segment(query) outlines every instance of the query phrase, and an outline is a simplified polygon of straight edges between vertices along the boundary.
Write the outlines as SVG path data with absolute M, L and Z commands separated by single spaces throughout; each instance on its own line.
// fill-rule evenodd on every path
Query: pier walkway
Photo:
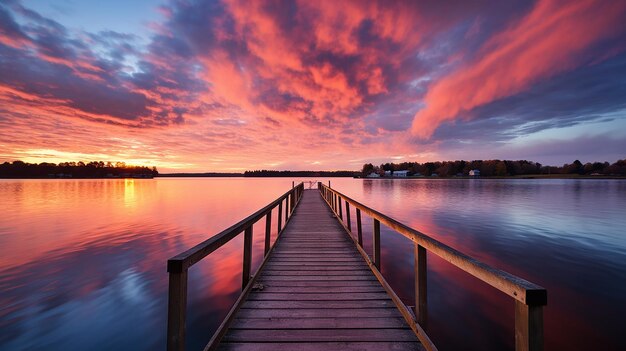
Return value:
M 514 303 L 516 351 L 538 351 L 543 349 L 543 307 L 547 302 L 547 291 L 542 287 L 478 261 L 319 182 L 316 190 L 304 190 L 303 182 L 255 213 L 194 247 L 168 260 L 169 284 L 167 346 L 168 351 L 185 351 L 185 331 L 187 300 L 187 269 L 243 232 L 242 292 L 204 350 L 426 350 L 438 350 L 425 332 L 428 317 L 427 288 L 427 252 L 437 256 L 512 298 Z M 414 264 L 415 300 L 412 310 L 401 301 L 380 272 L 381 252 L 381 224 L 409 239 L 414 247 Z M 265 240 L 263 260 L 257 271 L 251 275 L 253 226 L 265 218 Z M 371 257 L 363 248 L 362 214 L 373 219 Z M 278 237 L 272 246 L 271 237 L 273 225 L 277 229 Z M 272 224 L 273 217 L 278 223 Z
M 271 256 L 259 274 L 256 287 L 248 296 L 220 343 L 219 350 L 418 350 L 418 340 L 347 234 L 345 230 L 321 197 L 318 191 L 307 190 L 284 231 Z

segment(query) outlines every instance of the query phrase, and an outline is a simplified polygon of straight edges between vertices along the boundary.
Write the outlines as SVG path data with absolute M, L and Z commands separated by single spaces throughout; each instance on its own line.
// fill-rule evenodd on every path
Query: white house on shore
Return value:
M 398 171 L 394 171 L 393 173 L 393 177 L 407 177 L 409 171 L 407 170 L 400 170 Z
M 473 169 L 475 170 L 470 170 L 469 175 L 469 176 L 473 177 L 477 177 L 480 176 L 480 171 L 477 169 Z
M 380 175 L 374 172 L 371 173 L 365 177 L 369 178 L 379 178 L 380 176 Z

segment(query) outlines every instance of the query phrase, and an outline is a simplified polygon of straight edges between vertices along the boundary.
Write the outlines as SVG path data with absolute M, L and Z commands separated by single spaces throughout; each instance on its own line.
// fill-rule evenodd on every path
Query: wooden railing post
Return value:
M 425 248 L 416 243 L 414 246 L 414 252 L 415 288 L 415 314 L 417 323 L 420 324 L 423 329 L 427 329 L 427 261 L 427 252 Z
M 289 196 L 290 200 L 290 213 L 293 212 L 295 203 L 295 190 L 293 190 L 290 194 Z
M 362 234 L 362 229 L 361 216 L 361 212 L 359 208 L 356 208 L 357 228 L 357 238 L 359 246 L 363 247 Z
M 185 351 L 186 312 L 187 298 L 187 269 L 178 272 L 169 272 L 169 279 L 168 304 L 168 316 L 167 351 Z
M 286 196 L 285 199 L 285 223 L 286 223 L 289 217 L 289 196 Z
M 272 211 L 270 210 L 266 216 L 266 224 L 265 237 L 264 256 L 268 254 L 270 248 L 271 236 L 271 223 Z
M 342 206 L 342 201 L 341 197 L 338 196 L 338 205 L 339 217 L 342 221 L 343 219 L 343 215 L 342 210 L 343 204 Z
M 346 217 L 347 227 L 349 228 L 349 232 L 352 233 L 351 223 L 350 210 L 349 202 L 346 201 Z
M 543 350 L 543 305 L 527 305 L 522 302 L 515 300 L 515 351 L 539 351 Z
M 374 219 L 373 241 L 372 246 L 373 244 L 373 260 L 374 264 L 379 271 L 380 269 L 380 258 L 381 260 L 380 253 L 381 255 L 380 248 L 380 221 L 376 219 Z
M 242 279 L 242 290 L 244 290 L 250 279 L 251 266 L 252 246 L 253 226 L 251 225 L 245 229 L 244 236 L 243 260 Z
M 278 205 L 278 210 L 277 217 L 278 215 L 277 222 L 277 226 L 278 230 L 277 233 L 280 233 L 282 228 L 282 200 Z

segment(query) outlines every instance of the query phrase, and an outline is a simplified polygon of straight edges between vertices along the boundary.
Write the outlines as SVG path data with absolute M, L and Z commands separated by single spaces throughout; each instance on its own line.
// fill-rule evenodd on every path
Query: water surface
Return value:
M 0 350 L 165 350 L 167 279 L 164 262 L 170 257 L 194 245 L 257 210 L 289 189 L 292 179 L 205 178 L 145 180 L 0 180 Z M 622 336 L 626 306 L 626 182 L 611 180 L 376 180 L 332 179 L 332 186 L 350 196 L 476 258 L 548 288 L 549 302 L 544 312 L 547 349 L 626 349 Z M 429 254 L 429 333 L 440 349 L 513 349 L 513 300 L 436 257 Z M 237 297 L 241 282 L 242 238 L 237 238 L 191 268 L 189 282 L 188 349 L 201 349 Z M 413 299 L 413 249 L 410 241 L 382 226 L 382 272 L 409 306 Z M 264 223 L 255 226 L 254 265 L 260 264 Z M 371 219 L 364 218 L 366 250 L 371 250 Z

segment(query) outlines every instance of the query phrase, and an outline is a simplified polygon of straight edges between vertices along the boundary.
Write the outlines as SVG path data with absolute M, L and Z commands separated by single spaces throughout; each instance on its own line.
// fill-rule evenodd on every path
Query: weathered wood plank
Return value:
M 366 309 L 350 308 L 345 308 L 331 309 L 321 308 L 299 309 L 296 315 L 291 309 L 242 309 L 237 316 L 239 318 L 293 318 L 295 317 L 304 318 L 384 318 L 388 317 L 397 318 L 403 317 L 395 307 L 393 308 L 370 308 Z
M 260 279 L 271 282 L 274 281 L 377 281 L 376 277 L 370 276 L 353 276 L 349 275 L 331 276 L 289 276 L 285 275 L 277 276 L 272 275 L 268 276 L 264 275 L 261 275 Z
M 262 291 L 272 293 L 294 293 L 292 294 L 301 293 L 348 293 L 371 292 L 386 292 L 382 287 L 374 285 L 358 286 L 343 286 L 331 287 L 325 286 L 321 287 L 311 286 L 279 286 L 263 285 Z
M 295 266 L 281 265 L 276 265 L 274 264 L 264 268 L 264 272 L 273 271 L 300 271 L 304 270 L 321 271 L 344 271 L 351 272 L 364 271 L 370 274 L 370 271 L 367 266 L 363 265 L 315 265 L 305 266 L 299 265 Z
M 326 258 L 320 257 L 321 258 L 313 257 L 305 257 L 301 258 L 293 257 L 283 257 L 275 259 L 286 262 L 290 261 L 293 262 L 316 262 L 321 260 L 328 262 L 363 262 L 363 259 L 358 257 L 345 257 L 347 258 L 339 257 L 330 257 Z
M 342 252 L 338 251 L 315 251 L 311 250 L 307 251 L 297 251 L 293 250 L 295 251 L 284 252 L 280 254 L 273 256 L 274 260 L 278 260 L 282 258 L 287 258 L 294 257 L 298 258 L 315 257 L 336 257 L 343 258 L 341 257 L 355 258 L 360 259 L 361 262 L 365 263 L 365 261 L 360 257 L 351 253 Z
M 344 301 L 373 300 L 384 300 L 388 298 L 387 294 L 384 292 L 375 293 L 365 292 L 337 293 L 281 293 L 259 292 L 253 292 L 248 297 L 248 301 L 272 300 L 299 301 Z
M 383 350 L 396 351 L 423 350 L 421 346 L 418 342 L 321 342 L 311 343 L 292 342 L 288 343 L 225 343 L 221 344 L 218 350 L 227 351 L 266 351 L 287 350 L 310 351 L 328 350 L 343 351 L 379 351 Z
M 262 319 L 256 318 L 252 319 L 242 318 L 235 319 L 230 329 L 266 329 L 270 330 L 277 329 L 333 329 L 337 328 L 346 329 L 409 329 L 401 315 L 400 317 L 383 317 L 361 318 L 357 319 L 353 318 L 338 318 L 334 317 L 324 318 L 280 318 Z
M 274 330 L 270 333 L 265 330 L 231 329 L 222 339 L 226 342 L 312 342 L 335 341 L 354 341 L 358 342 L 369 341 L 415 341 L 416 337 L 410 329 L 340 329 L 336 328 L 331 331 L 324 329 L 316 329 L 286 330 L 278 329 Z
M 321 237 L 323 238 L 307 239 L 282 239 L 280 243 L 281 249 L 286 247 L 290 245 L 320 245 L 324 244 L 343 245 L 347 248 L 352 244 L 345 240 L 337 240 L 336 238 L 328 237 Z M 327 241 L 327 242 L 322 243 L 319 241 Z
M 272 267 L 280 268 L 284 267 L 285 268 L 302 268 L 306 269 L 309 267 L 318 267 L 321 269 L 325 267 L 328 268 L 336 267 L 339 269 L 348 269 L 356 267 L 363 267 L 361 266 L 354 266 L 358 263 L 348 261 L 346 262 L 329 262 L 317 261 L 300 263 L 292 261 L 286 262 L 276 262 L 272 263 Z
M 279 276 L 318 276 L 322 277 L 331 276 L 371 276 L 370 272 L 363 270 L 342 270 L 338 271 L 328 270 L 321 271 L 323 270 L 265 270 L 261 276 L 270 276 L 274 277 Z
M 242 308 L 256 308 L 279 309 L 295 309 L 297 310 L 311 308 L 321 308 L 330 309 L 339 308 L 343 309 L 350 308 L 366 309 L 371 308 L 378 308 L 395 307 L 394 303 L 390 300 L 348 301 L 326 301 L 322 302 L 318 301 L 262 301 L 258 300 L 254 301 L 246 301 L 242 306 Z M 299 312 L 294 311 L 294 315 Z
M 276 281 L 270 281 L 259 279 L 259 283 L 263 284 L 265 286 L 282 286 L 286 287 L 303 286 L 326 287 L 351 286 L 380 286 L 380 283 L 377 281 L 366 280 L 354 281 L 292 281 L 288 280 Z

